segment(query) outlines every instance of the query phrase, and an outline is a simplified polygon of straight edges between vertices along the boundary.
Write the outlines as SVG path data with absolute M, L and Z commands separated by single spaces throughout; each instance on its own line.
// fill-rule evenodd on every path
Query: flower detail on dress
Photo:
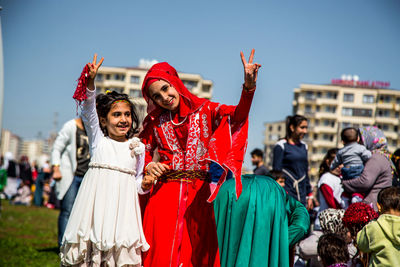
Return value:
M 132 140 L 131 144 L 129 145 L 129 149 L 133 151 L 131 151 L 131 156 L 134 157 L 143 154 L 145 151 L 145 147 L 143 143 L 141 143 L 140 139 L 136 137 L 135 136 Z

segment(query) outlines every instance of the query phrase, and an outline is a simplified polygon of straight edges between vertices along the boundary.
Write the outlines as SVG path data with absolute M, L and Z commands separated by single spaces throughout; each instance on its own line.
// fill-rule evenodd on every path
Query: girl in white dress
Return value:
M 103 61 L 103 57 L 98 64 L 96 53 L 93 62 L 86 66 L 87 87 L 86 92 L 87 99 L 82 104 L 82 117 L 89 140 L 91 158 L 88 171 L 85 175 L 74 203 L 64 236 L 60 254 L 62 266 L 141 266 L 141 252 L 150 249 L 143 233 L 138 195 L 145 193 L 152 184 L 143 177 L 144 155 L 144 146 L 139 139 L 132 136 L 137 132 L 138 124 L 138 119 L 133 105 L 126 94 L 120 94 L 116 92 L 109 92 L 96 96 L 94 81 L 98 69 Z

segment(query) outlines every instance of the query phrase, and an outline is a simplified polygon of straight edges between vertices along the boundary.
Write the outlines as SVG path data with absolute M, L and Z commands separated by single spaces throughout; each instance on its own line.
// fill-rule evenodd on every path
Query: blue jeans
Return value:
M 354 165 L 350 166 L 344 167 L 341 169 L 342 176 L 344 180 L 348 180 L 352 179 L 357 178 L 360 176 L 363 171 L 364 167 L 363 165 Z
M 60 213 L 58 219 L 58 243 L 59 247 L 61 247 L 62 241 L 63 236 L 66 228 L 71 211 L 76 197 L 83 178 L 82 176 L 74 176 L 73 180 L 70 186 L 65 195 L 61 201 L 60 209 Z

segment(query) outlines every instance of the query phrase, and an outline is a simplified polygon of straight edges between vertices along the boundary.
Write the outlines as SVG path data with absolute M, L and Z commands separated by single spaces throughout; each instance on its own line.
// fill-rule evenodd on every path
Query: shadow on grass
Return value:
M 37 249 L 37 251 L 41 253 L 42 252 L 51 252 L 56 254 L 60 254 L 58 253 L 60 252 L 58 247 L 47 247 L 49 248 L 45 248 Z

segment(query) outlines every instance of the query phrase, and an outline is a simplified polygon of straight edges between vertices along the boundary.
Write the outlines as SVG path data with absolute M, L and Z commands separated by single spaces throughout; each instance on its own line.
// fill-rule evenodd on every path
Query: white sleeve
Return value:
M 141 185 L 142 183 L 143 177 L 143 173 L 145 161 L 145 153 L 143 153 L 137 156 L 136 176 L 137 190 L 137 192 L 140 194 L 146 194 L 151 190 L 148 190 L 144 191 Z M 139 144 L 144 148 L 144 144 L 142 143 Z
M 87 88 L 86 93 L 88 98 L 83 103 L 82 108 L 81 115 L 89 141 L 90 155 L 93 155 L 93 152 L 96 148 L 100 140 L 104 135 L 101 130 L 99 123 L 99 120 L 96 109 L 96 89 L 91 91 Z
M 72 125 L 70 120 L 69 122 L 65 123 L 62 128 L 58 133 L 53 145 L 53 148 L 51 154 L 51 165 L 60 165 L 61 161 L 61 155 L 62 153 L 71 141 L 72 137 L 71 136 L 71 128 L 73 124 Z M 75 125 L 75 120 L 73 122 Z

